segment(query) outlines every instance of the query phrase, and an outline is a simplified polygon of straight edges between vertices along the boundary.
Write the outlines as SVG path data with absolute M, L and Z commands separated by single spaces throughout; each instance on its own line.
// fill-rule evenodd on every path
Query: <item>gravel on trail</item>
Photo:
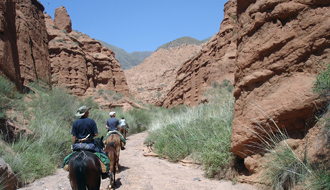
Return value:
M 208 190 L 212 189 L 217 190 L 255 190 L 258 188 L 247 184 L 237 183 L 234 186 L 231 181 L 221 180 L 213 180 L 204 177 L 204 172 L 198 168 L 170 162 L 165 159 L 161 159 L 149 153 L 148 149 L 143 143 L 148 134 L 144 132 L 132 135 L 127 138 L 126 150 L 121 150 L 119 159 L 120 167 L 120 173 L 116 175 L 116 184 L 115 189 L 130 190 L 199 190 Z M 19 189 L 20 190 L 70 190 L 71 188 L 68 176 L 68 172 L 62 169 L 58 169 L 54 175 L 49 176 L 39 179 L 28 185 Z M 101 189 L 105 190 L 109 184 L 109 179 L 103 179 L 101 183 Z

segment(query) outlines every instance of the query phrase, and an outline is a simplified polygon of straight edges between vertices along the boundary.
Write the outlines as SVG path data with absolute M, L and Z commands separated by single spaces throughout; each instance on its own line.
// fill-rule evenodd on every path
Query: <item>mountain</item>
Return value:
M 148 51 L 136 52 L 129 53 L 124 50 L 113 45 L 112 45 L 100 40 L 98 40 L 102 45 L 110 49 L 115 53 L 115 57 L 121 65 L 123 70 L 126 70 L 131 68 L 139 64 L 144 61 L 145 58 L 149 57 L 152 53 L 152 51 Z
M 160 49 L 168 49 L 177 47 L 182 45 L 183 44 L 193 44 L 198 46 L 199 45 L 203 43 L 203 42 L 198 40 L 194 38 L 189 37 L 185 36 L 187 37 L 182 37 L 167 43 L 157 48 L 156 51 Z

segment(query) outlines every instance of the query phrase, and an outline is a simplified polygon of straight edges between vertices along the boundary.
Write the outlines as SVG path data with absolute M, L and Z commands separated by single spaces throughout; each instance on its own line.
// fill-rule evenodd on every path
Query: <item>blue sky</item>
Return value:
M 93 0 L 39 0 L 44 6 L 47 13 L 54 19 L 55 8 L 59 7 L 63 5 L 67 10 L 72 22 L 72 29 L 86 34 L 93 38 L 101 40 L 125 50 L 129 53 L 136 51 L 155 51 L 159 46 L 181 37 L 188 36 L 199 40 L 203 40 L 212 36 L 219 31 L 220 25 L 223 18 L 223 8 L 227 0 Z

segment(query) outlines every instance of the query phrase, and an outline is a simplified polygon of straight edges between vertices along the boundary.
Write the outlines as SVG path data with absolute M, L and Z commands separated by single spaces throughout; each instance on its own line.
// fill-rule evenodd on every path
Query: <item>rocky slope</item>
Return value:
M 55 17 L 53 22 L 50 16 L 45 14 L 45 18 L 49 41 L 49 55 L 51 63 L 52 83 L 57 86 L 64 86 L 69 88 L 73 94 L 80 96 L 87 95 L 89 96 L 96 92 L 94 89 L 104 89 L 123 94 L 128 96 L 129 91 L 123 70 L 116 59 L 113 51 L 101 45 L 97 40 L 93 39 L 86 35 L 73 30 L 71 27 L 71 20 L 65 8 L 63 6 L 55 10 Z
M 188 45 L 184 44 L 173 48 L 165 49 L 160 49 L 154 52 L 140 64 L 130 69 L 125 70 L 125 74 L 130 91 L 130 92 L 135 98 L 147 103 L 151 104 L 155 104 L 159 100 L 163 99 L 168 92 L 170 88 L 173 84 L 175 79 L 176 73 L 180 67 L 182 63 L 188 59 L 189 57 L 193 57 L 195 55 L 201 50 L 202 46 L 192 45 L 193 44 Z
M 176 78 L 174 84 L 171 88 L 166 97 L 159 105 L 167 107 L 172 107 L 181 104 L 195 106 L 199 103 L 203 96 L 203 94 L 210 85 L 214 82 L 220 83 L 225 79 L 229 80 L 233 83 L 234 79 L 234 74 L 235 68 L 237 28 L 236 19 L 236 1 L 231 0 L 226 3 L 224 7 L 224 17 L 219 31 L 207 44 L 199 53 L 188 60 L 179 68 L 176 74 Z

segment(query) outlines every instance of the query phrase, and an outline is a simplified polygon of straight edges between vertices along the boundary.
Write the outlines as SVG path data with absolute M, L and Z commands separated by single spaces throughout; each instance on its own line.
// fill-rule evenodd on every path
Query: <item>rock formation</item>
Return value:
M 63 6 L 60 7 L 55 9 L 54 25 L 57 26 L 59 30 L 63 30 L 62 29 L 66 30 L 67 33 L 70 33 L 72 30 L 72 25 L 70 17 L 67 12 L 66 8 Z
M 276 131 L 274 123 L 281 129 L 285 128 L 291 138 L 303 138 L 307 131 L 315 122 L 311 117 L 320 103 L 318 96 L 312 92 L 313 81 L 315 81 L 317 72 L 322 67 L 321 63 L 329 63 L 330 47 L 329 34 L 330 26 L 330 13 L 329 9 L 330 1 L 306 1 L 299 0 L 291 1 L 287 0 L 279 1 L 247 1 L 237 0 L 237 14 L 239 26 L 237 45 L 237 67 L 235 73 L 235 86 L 234 95 L 236 100 L 235 105 L 231 149 L 236 154 L 244 158 L 259 152 L 253 148 L 258 139 L 253 131 L 263 135 L 262 128 L 266 128 L 267 132 Z
M 177 72 L 175 81 L 166 97 L 160 104 L 161 105 L 167 107 L 172 107 L 181 104 L 195 106 L 201 101 L 203 94 L 212 83 L 215 82 L 221 83 L 225 79 L 229 80 L 233 83 L 234 79 L 235 63 L 236 53 L 236 36 L 237 32 L 236 7 L 236 1 L 230 0 L 225 4 L 224 11 L 224 17 L 219 31 L 208 43 L 199 53 L 185 62 Z
M 97 40 L 93 39 L 86 35 L 76 31 L 67 32 L 71 30 L 71 21 L 64 7 L 56 8 L 55 16 L 56 26 L 50 16 L 45 13 L 45 21 L 47 28 L 49 43 L 49 55 L 51 63 L 52 83 L 57 86 L 64 86 L 70 89 L 74 95 L 83 96 L 87 91 L 92 92 L 92 88 L 101 89 L 105 89 L 120 93 L 128 96 L 129 91 L 123 70 L 117 60 L 115 59 L 113 51 L 101 45 Z
M 0 74 L 6 77 L 15 82 L 17 88 L 20 92 L 22 89 L 22 83 L 19 64 L 17 44 L 16 29 L 15 20 L 16 14 L 15 7 L 15 3 L 10 0 L 6 0 L 4 1 L 0 1 Z
M 17 179 L 15 175 L 11 169 L 11 168 L 1 157 L 0 159 L 0 175 L 1 177 L 0 184 L 3 189 L 10 190 L 16 190 L 17 188 L 18 179 Z
M 16 5 L 16 28 L 18 53 L 19 57 L 20 69 L 21 77 L 23 80 L 24 85 L 25 85 L 32 81 L 41 80 L 50 86 L 50 65 L 48 53 L 48 43 L 46 27 L 45 25 L 43 12 L 44 8 L 37 0 L 20 0 Z
M 184 43 L 183 45 L 168 49 L 160 49 L 154 52 L 140 64 L 130 69 L 124 71 L 131 94 L 136 98 L 150 104 L 155 104 L 158 100 L 162 100 L 168 92 L 173 84 L 174 84 L 176 73 L 184 61 L 194 56 L 201 50 L 202 46 L 197 46 L 192 44 L 188 45 Z

